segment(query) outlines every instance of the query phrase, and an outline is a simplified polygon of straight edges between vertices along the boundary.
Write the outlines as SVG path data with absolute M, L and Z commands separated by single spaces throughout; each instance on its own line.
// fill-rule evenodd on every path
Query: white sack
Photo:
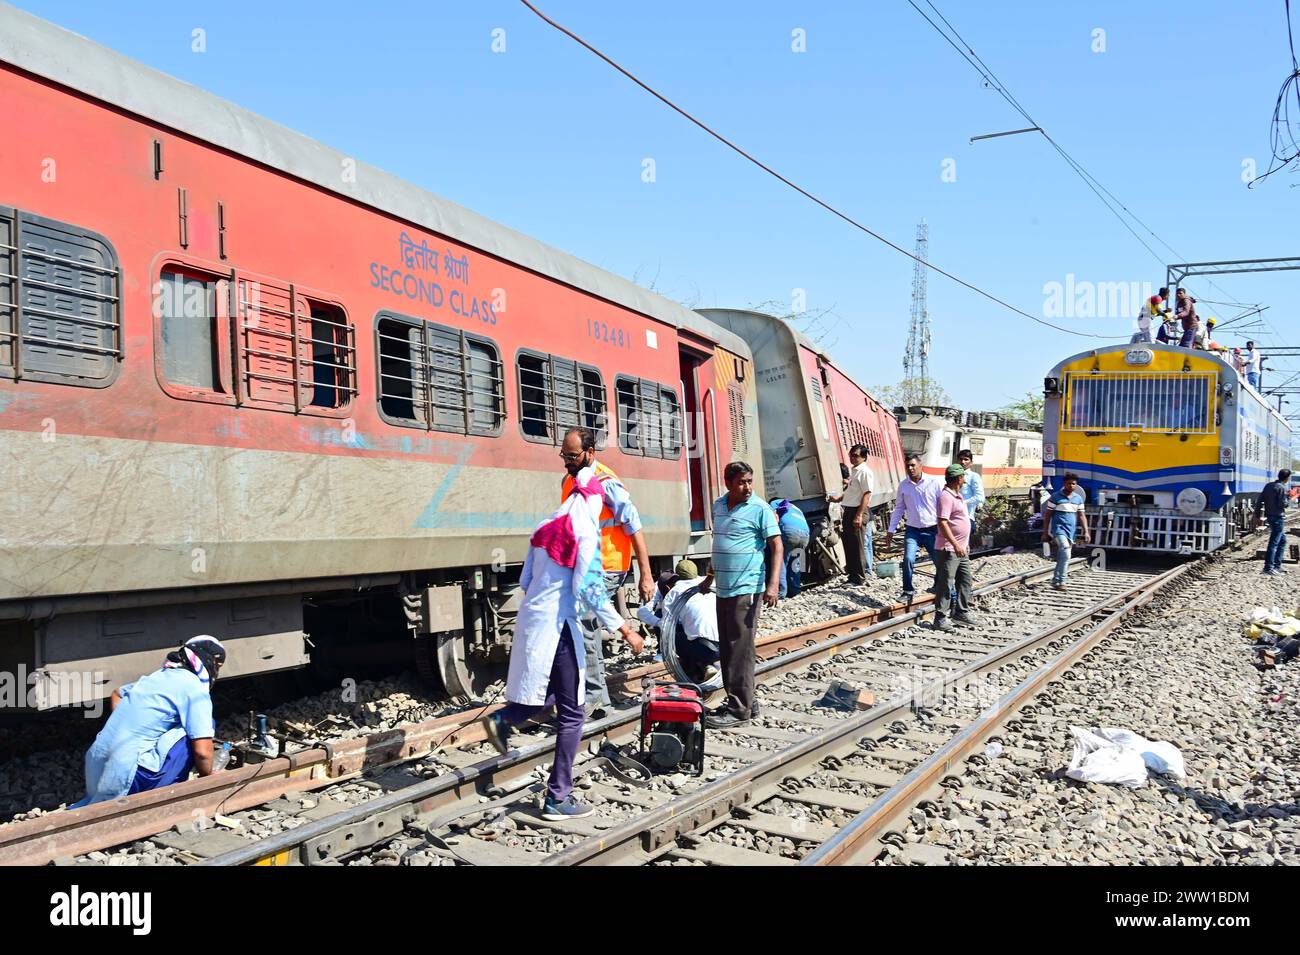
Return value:
M 1136 749 L 1120 746 L 1103 737 L 1083 728 L 1071 726 L 1070 729 L 1075 738 L 1073 754 L 1066 775 L 1081 782 L 1115 784 L 1137 789 L 1147 782 L 1147 767 L 1141 753 Z
M 1101 737 L 1123 747 L 1134 749 L 1139 752 L 1146 766 L 1158 774 L 1169 775 L 1182 782 L 1186 779 L 1185 761 L 1179 749 L 1169 742 L 1148 740 L 1129 730 L 1111 727 L 1101 727 L 1096 731 Z

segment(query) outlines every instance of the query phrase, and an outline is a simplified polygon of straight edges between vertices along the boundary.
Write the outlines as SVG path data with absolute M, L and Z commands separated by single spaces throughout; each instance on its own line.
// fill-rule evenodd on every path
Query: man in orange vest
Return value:
M 602 560 L 607 593 L 612 597 L 624 585 L 630 572 L 633 553 L 637 560 L 641 601 L 648 605 L 654 596 L 655 586 L 639 515 L 626 488 L 616 474 L 604 464 L 596 462 L 596 438 L 594 432 L 586 428 L 573 428 L 566 432 L 560 452 L 567 475 L 563 482 L 561 500 L 567 497 L 573 486 L 576 474 L 586 467 L 593 467 L 603 488 L 603 507 L 600 515 Z M 596 715 L 611 704 L 604 670 L 602 632 L 596 620 L 581 619 L 586 653 L 586 706 L 589 715 Z

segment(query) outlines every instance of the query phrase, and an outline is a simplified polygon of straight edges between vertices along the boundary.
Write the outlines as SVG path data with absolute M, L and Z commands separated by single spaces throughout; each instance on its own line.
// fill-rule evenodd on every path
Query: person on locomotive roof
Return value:
M 214 637 L 202 635 L 193 637 L 167 655 L 160 669 L 112 692 L 111 715 L 86 754 L 84 767 L 87 796 L 69 808 L 76 808 L 184 781 L 195 768 L 201 777 L 213 773 L 213 741 L 215 730 L 210 689 L 227 657 L 225 647 Z
M 842 520 L 848 582 L 853 585 L 864 584 L 866 573 L 874 573 L 874 553 L 872 543 L 873 526 L 871 520 L 870 501 L 874 488 L 874 476 L 867 461 L 868 450 L 864 444 L 854 444 L 849 451 L 852 468 L 848 482 L 841 495 L 828 495 L 828 501 L 842 502 L 844 510 Z
M 712 560 L 717 598 L 717 625 L 724 685 L 727 695 L 723 704 L 705 718 L 707 728 L 721 728 L 746 722 L 754 716 L 755 660 L 755 640 L 762 606 L 775 607 L 779 600 L 779 581 L 784 552 L 776 513 L 760 498 L 753 497 L 754 469 L 742 460 L 729 463 L 723 471 L 728 493 L 712 502 L 713 548 Z
M 1064 589 L 1068 575 L 1068 564 L 1078 525 L 1082 524 L 1082 543 L 1088 543 L 1090 538 L 1083 492 L 1078 488 L 1078 476 L 1067 472 L 1063 477 L 1062 490 L 1051 495 L 1045 506 L 1045 516 L 1049 516 L 1042 533 L 1042 541 L 1054 541 L 1056 548 L 1056 567 L 1052 582 L 1054 589 Z
M 617 631 L 637 655 L 644 644 L 612 605 L 605 582 L 600 547 L 600 515 L 603 505 L 603 489 L 594 467 L 580 469 L 563 504 L 533 533 L 519 583 L 524 596 L 517 615 L 506 687 L 507 706 L 482 720 L 487 739 L 504 756 L 512 728 L 554 706 L 556 713 L 555 756 L 541 811 L 545 819 L 558 820 L 588 815 L 594 810 L 573 797 L 573 765 L 581 740 L 584 721 L 584 663 L 579 624 L 580 613 L 591 613 L 602 626 Z
M 1254 341 L 1247 341 L 1243 355 L 1243 360 L 1246 367 L 1246 375 L 1248 383 L 1252 388 L 1258 390 L 1261 370 L 1261 355 L 1255 348 Z
M 634 553 L 638 567 L 639 591 L 642 603 L 650 603 L 654 597 L 655 585 L 639 514 L 624 484 L 614 471 L 596 460 L 596 434 L 590 429 L 578 427 L 569 429 L 565 434 L 560 453 L 567 474 L 562 483 L 561 501 L 566 500 L 572 490 L 576 476 L 582 469 L 592 468 L 601 487 L 603 504 L 600 515 L 600 550 L 606 588 L 611 597 L 627 582 Z M 597 713 L 610 705 L 604 665 L 602 630 L 591 616 L 581 618 L 586 663 L 585 677 L 588 714 Z
M 1148 343 L 1152 342 L 1151 331 L 1151 324 L 1152 318 L 1162 318 L 1168 314 L 1168 310 L 1164 303 L 1167 301 L 1168 289 L 1163 287 L 1158 294 L 1152 296 L 1141 306 L 1137 320 L 1138 330 L 1131 338 L 1130 345 L 1142 342 Z
M 1206 319 L 1205 328 L 1198 328 L 1194 334 L 1193 347 L 1197 349 L 1220 352 L 1226 351 L 1226 347 L 1212 340 L 1210 336 L 1217 321 L 1213 316 Z
M 1188 348 L 1192 346 L 1196 329 L 1200 323 L 1195 308 L 1195 300 L 1182 287 L 1177 290 L 1176 303 L 1177 307 L 1176 318 L 1181 322 L 1182 333 L 1179 343 L 1181 347 Z
M 1276 480 L 1266 485 L 1258 497 L 1255 510 L 1255 518 L 1258 525 L 1264 517 L 1270 529 L 1270 537 L 1266 548 L 1263 575 L 1272 576 L 1283 573 L 1282 563 L 1284 558 L 1286 538 L 1285 515 L 1289 481 L 1291 474 L 1290 469 L 1280 469 Z
M 887 545 L 892 545 L 894 532 L 901 520 L 906 519 L 903 564 L 903 600 L 909 603 L 914 595 L 913 573 L 918 550 L 923 546 L 934 563 L 937 528 L 936 506 L 941 485 L 937 478 L 924 474 L 919 456 L 915 454 L 908 454 L 905 461 L 908 479 L 901 482 L 897 491 L 897 502 L 892 515 L 886 539 Z
M 968 448 L 962 448 L 957 455 L 957 463 L 964 469 L 964 480 L 961 486 L 961 494 L 966 503 L 971 524 L 971 533 L 974 534 L 977 511 L 984 503 L 986 499 L 985 491 L 981 475 L 972 469 L 973 461 L 973 452 Z

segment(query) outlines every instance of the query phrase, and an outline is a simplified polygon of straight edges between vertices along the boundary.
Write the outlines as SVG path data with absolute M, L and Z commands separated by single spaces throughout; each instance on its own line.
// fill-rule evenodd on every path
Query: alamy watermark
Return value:
M 1097 282 L 1077 279 L 1074 273 L 1067 273 L 1064 282 L 1050 281 L 1043 285 L 1043 317 L 1049 319 L 1121 319 L 1134 322 L 1142 305 L 1159 289 L 1152 282 Z

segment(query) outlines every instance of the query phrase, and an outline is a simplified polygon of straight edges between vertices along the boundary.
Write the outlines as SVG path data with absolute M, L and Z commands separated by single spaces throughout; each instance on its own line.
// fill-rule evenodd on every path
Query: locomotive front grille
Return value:
M 1097 510 L 1089 509 L 1087 513 L 1093 544 L 1105 548 L 1141 550 L 1171 553 L 1205 554 L 1221 548 L 1227 540 L 1227 520 L 1220 515 L 1211 513 L 1189 516 L 1178 511 L 1103 507 Z

